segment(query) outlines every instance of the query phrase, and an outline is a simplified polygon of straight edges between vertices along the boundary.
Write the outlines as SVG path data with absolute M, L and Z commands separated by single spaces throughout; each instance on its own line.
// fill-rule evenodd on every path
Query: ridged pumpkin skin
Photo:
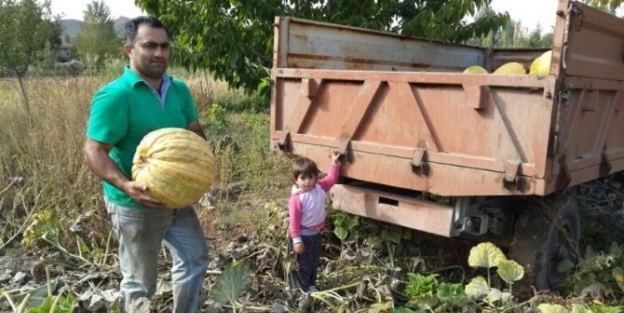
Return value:
M 147 186 L 146 194 L 162 202 L 165 207 L 172 209 L 182 208 L 195 203 L 207 192 L 214 182 L 216 173 L 214 156 L 207 142 L 193 132 L 183 128 L 164 128 L 148 133 L 140 142 L 133 159 L 132 176 L 133 180 Z

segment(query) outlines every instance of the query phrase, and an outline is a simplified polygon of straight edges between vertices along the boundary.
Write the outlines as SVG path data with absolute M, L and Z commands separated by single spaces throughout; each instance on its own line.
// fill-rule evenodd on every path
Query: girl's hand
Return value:
M 333 152 L 333 164 L 336 165 L 341 165 L 341 161 L 340 160 L 341 154 L 336 150 L 334 151 Z
M 294 250 L 297 254 L 301 254 L 303 253 L 305 248 L 303 243 L 298 243 L 294 245 Z

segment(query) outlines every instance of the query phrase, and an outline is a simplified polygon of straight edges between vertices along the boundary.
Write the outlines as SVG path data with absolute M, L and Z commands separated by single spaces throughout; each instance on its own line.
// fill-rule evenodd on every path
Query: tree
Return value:
M 95 72 L 99 72 L 104 66 L 106 59 L 111 56 L 117 55 L 121 45 L 121 41 L 116 34 L 114 27 L 114 21 L 111 17 L 111 13 L 109 8 L 103 1 L 93 1 L 87 5 L 87 9 L 83 13 L 83 20 L 81 24 L 80 30 L 74 42 L 75 48 L 80 58 L 86 66 L 92 68 Z
M 613 14 L 615 14 L 617 9 L 624 3 L 624 0 L 583 0 L 581 1 L 589 5 Z
M 491 30 L 486 36 L 474 37 L 466 41 L 467 44 L 486 47 L 501 48 L 547 48 L 552 46 L 553 36 L 552 32 L 543 34 L 542 27 L 538 24 L 534 30 L 527 34 L 527 30 L 520 21 L 510 20 L 501 27 Z M 487 17 L 496 13 L 491 8 L 486 7 L 477 12 L 477 17 Z
M 52 16 L 50 9 L 50 1 L 46 0 L 40 3 L 34 0 L 0 0 L 0 46 L 0 69 L 4 69 L 14 73 L 17 77 L 23 98 L 23 104 L 27 112 L 31 112 L 27 94 L 24 83 L 24 77 L 34 63 L 39 62 L 47 49 L 53 49 L 59 45 L 61 41 L 60 35 L 62 30 L 58 17 Z
M 508 20 L 508 14 L 495 14 L 486 18 L 479 18 L 467 23 L 464 18 L 473 15 L 481 8 L 489 6 L 491 0 L 343 0 L 198 0 L 194 1 L 176 0 L 135 0 L 136 4 L 149 14 L 159 18 L 170 27 L 176 37 L 174 42 L 173 63 L 192 69 L 209 69 L 215 78 L 227 81 L 231 87 L 242 87 L 252 92 L 267 75 L 272 64 L 273 25 L 275 16 L 290 16 L 380 30 L 391 31 L 409 35 L 452 42 L 461 42 L 475 36 L 481 36 L 502 25 Z

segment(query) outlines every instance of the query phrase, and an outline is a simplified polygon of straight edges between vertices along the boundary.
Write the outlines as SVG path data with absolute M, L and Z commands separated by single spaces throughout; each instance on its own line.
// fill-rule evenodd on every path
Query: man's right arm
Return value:
M 117 166 L 108 155 L 113 145 L 103 143 L 87 138 L 84 148 L 84 158 L 87 165 L 93 172 L 97 176 L 101 179 L 113 185 L 119 189 L 124 191 L 124 185 L 129 181 L 125 175 L 121 172 Z
M 87 165 L 93 172 L 97 176 L 103 180 L 113 185 L 144 205 L 151 208 L 162 208 L 161 202 L 145 194 L 146 187 L 134 181 L 129 180 L 119 169 L 115 163 L 111 159 L 108 154 L 112 148 L 112 145 L 103 143 L 87 138 L 84 149 L 84 158 Z

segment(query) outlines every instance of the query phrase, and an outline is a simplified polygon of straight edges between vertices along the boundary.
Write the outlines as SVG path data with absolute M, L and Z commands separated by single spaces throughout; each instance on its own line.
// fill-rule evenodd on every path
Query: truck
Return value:
M 496 48 L 447 43 L 385 32 L 288 17 L 275 17 L 274 29 L 270 135 L 271 150 L 312 158 L 322 169 L 330 165 L 332 151 L 337 150 L 344 155 L 341 181 L 330 192 L 331 205 L 337 210 L 449 238 L 463 236 L 480 241 L 493 241 L 525 268 L 525 276 L 520 285 L 545 290 L 557 289 L 567 276 L 556 268 L 563 262 L 577 264 L 580 258 L 578 247 L 581 231 L 578 204 L 570 193 L 573 188 L 624 170 L 624 20 L 576 1 L 558 0 L 552 46 L 544 49 Z M 518 62 L 529 68 L 533 60 L 550 50 L 552 54 L 549 73 L 545 75 L 513 74 L 471 74 L 462 72 L 468 66 L 479 65 L 491 72 L 506 62 Z

